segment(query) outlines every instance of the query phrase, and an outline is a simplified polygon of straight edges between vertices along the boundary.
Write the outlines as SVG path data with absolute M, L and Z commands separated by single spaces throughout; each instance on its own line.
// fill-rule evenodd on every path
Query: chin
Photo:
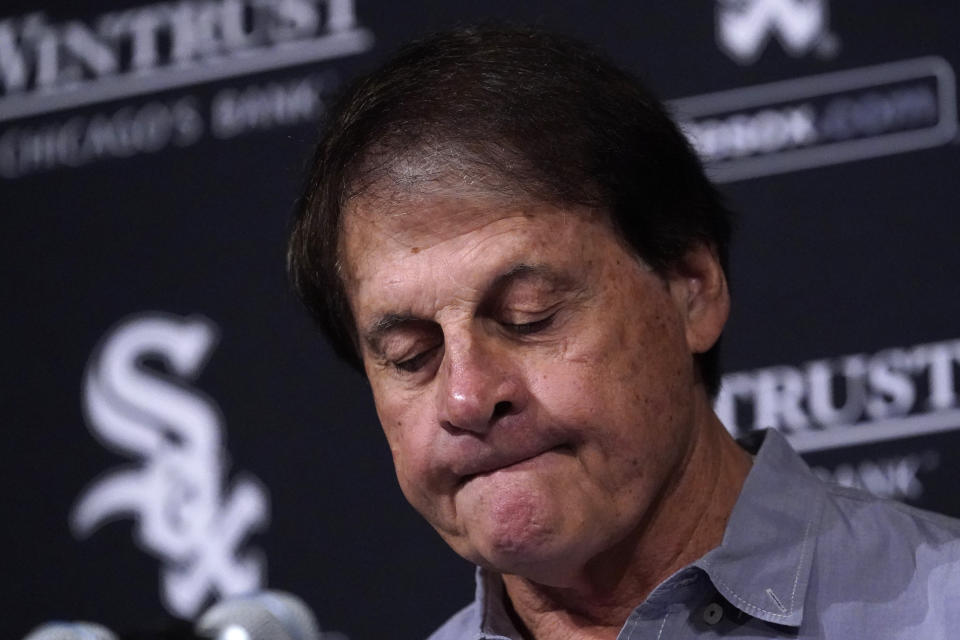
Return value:
M 471 529 L 469 545 L 472 552 L 467 558 L 485 568 L 501 573 L 518 575 L 540 583 L 560 586 L 566 576 L 576 573 L 578 567 L 586 561 L 585 554 L 588 546 L 582 538 L 584 532 L 567 530 L 562 518 L 554 520 L 519 516 L 511 518 L 496 518 L 486 522 L 484 526 Z
M 578 492 L 565 489 L 567 484 L 539 468 L 527 468 L 495 473 L 473 479 L 456 494 L 457 537 L 446 540 L 461 556 L 485 568 L 540 580 L 560 574 L 569 574 L 570 569 L 588 560 L 592 535 L 585 523 L 590 522 L 588 500 Z
M 577 545 L 572 545 L 572 550 L 566 545 L 556 544 L 554 545 L 543 545 L 521 549 L 517 548 L 509 551 L 498 550 L 486 553 L 477 564 L 485 568 L 503 574 L 515 575 L 539 584 L 556 587 L 567 587 L 571 580 L 578 575 L 587 560 L 579 557 Z

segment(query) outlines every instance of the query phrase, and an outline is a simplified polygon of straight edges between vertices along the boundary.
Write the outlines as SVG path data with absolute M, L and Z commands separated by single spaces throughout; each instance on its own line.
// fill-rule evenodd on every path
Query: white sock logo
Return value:
M 122 515 L 136 519 L 135 535 L 141 547 L 164 561 L 161 583 L 163 600 L 172 613 L 188 619 L 197 613 L 210 596 L 228 596 L 261 588 L 265 562 L 256 551 L 237 556 L 237 548 L 251 530 L 266 524 L 269 503 L 265 491 L 254 478 L 237 479 L 227 491 L 222 436 L 222 419 L 213 401 L 197 391 L 176 384 L 196 378 L 216 340 L 216 328 L 207 318 L 181 317 L 153 313 L 130 318 L 113 330 L 93 355 L 86 371 L 83 392 L 84 410 L 91 431 L 108 447 L 135 458 L 138 463 L 107 473 L 84 492 L 71 515 L 71 526 L 78 536 L 87 536 L 106 521 Z M 145 357 L 165 364 L 171 379 L 142 365 Z
M 753 63 L 763 50 L 771 36 L 775 35 L 790 55 L 797 56 L 804 55 L 824 40 L 828 26 L 828 9 L 826 0 L 717 0 L 717 43 L 726 53 L 742 64 Z

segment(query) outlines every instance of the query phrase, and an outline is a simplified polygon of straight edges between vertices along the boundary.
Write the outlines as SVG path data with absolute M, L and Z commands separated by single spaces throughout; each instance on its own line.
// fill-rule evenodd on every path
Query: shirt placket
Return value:
M 692 607 L 700 608 L 703 601 L 713 589 L 705 575 L 699 569 L 688 569 L 672 577 L 662 584 L 649 596 L 647 600 L 633 611 L 618 636 L 618 640 L 679 640 L 698 637 L 699 632 L 689 624 Z

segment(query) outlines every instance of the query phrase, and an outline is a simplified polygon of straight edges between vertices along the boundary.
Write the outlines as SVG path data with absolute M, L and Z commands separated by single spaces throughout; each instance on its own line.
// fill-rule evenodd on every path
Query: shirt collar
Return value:
M 730 517 L 721 544 L 694 564 L 706 572 L 717 590 L 733 605 L 751 616 L 773 623 L 799 627 L 803 617 L 803 608 L 826 492 L 821 482 L 811 472 L 800 456 L 793 451 L 779 431 L 769 430 L 755 435 L 755 440 L 762 439 L 762 443 Z
M 481 614 L 480 625 L 480 632 L 476 638 L 483 640 L 506 640 L 519 636 L 505 606 L 504 587 L 500 574 L 490 572 L 478 567 L 476 571 L 476 584 L 475 601 Z
M 809 580 L 817 536 L 826 494 L 823 486 L 778 431 L 769 430 L 750 434 L 744 443 L 749 450 L 759 450 L 729 519 L 721 544 L 692 565 L 707 574 L 716 589 L 734 606 L 753 617 L 777 624 L 798 627 L 802 622 L 804 598 Z M 503 603 L 503 584 L 499 574 L 477 568 L 475 601 L 482 616 L 478 638 L 497 639 L 515 637 L 516 631 Z M 677 573 L 689 573 L 689 569 Z

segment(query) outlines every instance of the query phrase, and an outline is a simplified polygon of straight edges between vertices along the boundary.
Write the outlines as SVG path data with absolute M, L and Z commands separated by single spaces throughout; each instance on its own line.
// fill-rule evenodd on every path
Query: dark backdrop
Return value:
M 424 636 L 472 595 L 471 571 L 402 500 L 363 379 L 335 361 L 288 292 L 283 267 L 287 223 L 323 107 L 342 82 L 382 61 L 398 44 L 429 29 L 493 17 L 543 25 L 599 44 L 672 103 L 740 217 L 732 259 L 734 307 L 724 346 L 726 382 L 719 409 L 734 432 L 767 425 L 785 430 L 823 476 L 960 517 L 957 468 L 960 232 L 954 69 L 960 64 L 960 5 L 953 2 L 835 2 L 810 0 L 470 3 L 325 0 L 186 0 L 177 4 L 116 1 L 42 3 L 7 0 L 0 11 L 0 201 L 4 282 L 2 407 L 6 428 L 2 473 L 4 614 L 0 635 L 14 638 L 46 619 L 90 619 L 120 630 L 162 626 L 176 617 L 188 618 L 216 597 L 252 585 L 292 591 L 311 604 L 322 626 L 355 638 Z

